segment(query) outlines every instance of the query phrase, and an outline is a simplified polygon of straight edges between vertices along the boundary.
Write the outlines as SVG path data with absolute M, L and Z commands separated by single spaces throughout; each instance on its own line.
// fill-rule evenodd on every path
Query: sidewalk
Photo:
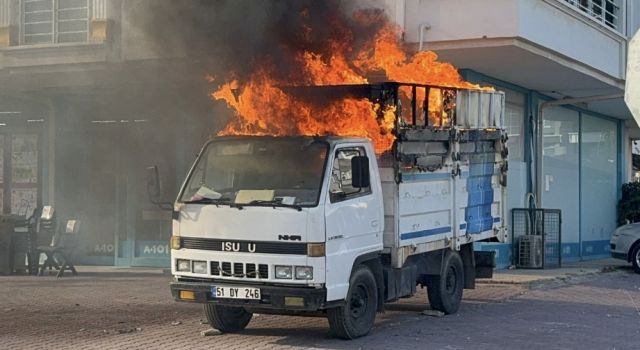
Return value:
M 630 268 L 630 264 L 620 260 L 608 258 L 605 259 L 577 262 L 563 264 L 562 268 L 548 269 L 515 269 L 495 270 L 492 279 L 479 279 L 478 283 L 507 284 L 513 284 L 528 285 L 559 280 L 564 280 L 594 274 L 613 271 L 619 268 Z

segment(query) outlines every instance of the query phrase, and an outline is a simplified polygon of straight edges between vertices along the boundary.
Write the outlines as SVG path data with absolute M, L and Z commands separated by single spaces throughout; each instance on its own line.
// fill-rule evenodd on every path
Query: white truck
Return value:
M 440 88 L 416 84 L 383 83 L 372 85 L 341 87 L 341 92 L 367 96 L 378 103 L 397 105 L 394 148 L 377 156 L 369 139 L 349 137 L 277 137 L 243 136 L 213 137 L 203 147 L 183 186 L 175 204 L 171 256 L 173 280 L 171 287 L 174 298 L 179 301 L 202 303 L 209 323 L 221 332 L 236 332 L 245 329 L 255 312 L 294 315 L 327 316 L 333 335 L 351 340 L 370 333 L 377 312 L 382 311 L 385 303 L 414 295 L 417 286 L 426 287 L 430 306 L 447 314 L 456 313 L 460 304 L 464 288 L 473 288 L 477 277 L 490 277 L 495 262 L 492 253 L 474 252 L 473 243 L 479 241 L 505 241 L 506 137 L 503 129 L 504 93 Z M 435 93 L 441 97 L 439 111 L 429 108 L 429 98 L 418 101 L 418 96 L 431 96 Z M 432 122 L 434 116 L 442 118 L 439 126 Z

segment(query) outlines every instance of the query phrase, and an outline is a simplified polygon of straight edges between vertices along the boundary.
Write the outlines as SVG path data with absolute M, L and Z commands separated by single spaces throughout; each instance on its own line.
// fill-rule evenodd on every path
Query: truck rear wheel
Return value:
M 427 289 L 428 299 L 432 309 L 441 311 L 448 315 L 457 312 L 461 302 L 464 285 L 464 278 L 463 263 L 459 253 L 452 251 L 447 251 L 443 263 L 440 276 L 430 276 L 427 280 Z
M 378 296 L 376 281 L 374 275 L 370 269 L 363 265 L 359 265 L 351 276 L 349 290 L 347 296 L 345 305 L 328 310 L 328 319 L 331 331 L 337 337 L 344 339 L 354 339 L 368 334 L 372 328 L 374 323 L 377 310 Z
M 240 331 L 246 328 L 253 315 L 252 313 L 241 307 L 231 307 L 212 304 L 205 304 L 204 307 L 205 314 L 209 324 L 214 328 L 224 333 L 232 333 Z

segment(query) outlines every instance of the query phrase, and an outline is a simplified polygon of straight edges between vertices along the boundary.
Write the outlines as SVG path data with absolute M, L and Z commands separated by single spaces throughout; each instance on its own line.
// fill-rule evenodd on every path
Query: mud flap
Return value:
M 496 265 L 495 259 L 496 251 L 474 251 L 475 265 L 475 270 L 476 278 L 492 278 L 494 269 Z

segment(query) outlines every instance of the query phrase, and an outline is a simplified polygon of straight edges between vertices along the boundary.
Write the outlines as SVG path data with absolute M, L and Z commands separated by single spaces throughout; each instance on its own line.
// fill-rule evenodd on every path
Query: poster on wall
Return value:
M 37 188 L 26 188 L 24 189 L 13 189 L 11 192 L 11 213 L 14 214 L 25 217 L 29 217 L 37 205 Z
M 13 136 L 11 148 L 12 176 L 12 182 L 20 184 L 35 184 L 38 180 L 38 139 L 37 135 L 29 134 L 31 135 L 19 135 Z

